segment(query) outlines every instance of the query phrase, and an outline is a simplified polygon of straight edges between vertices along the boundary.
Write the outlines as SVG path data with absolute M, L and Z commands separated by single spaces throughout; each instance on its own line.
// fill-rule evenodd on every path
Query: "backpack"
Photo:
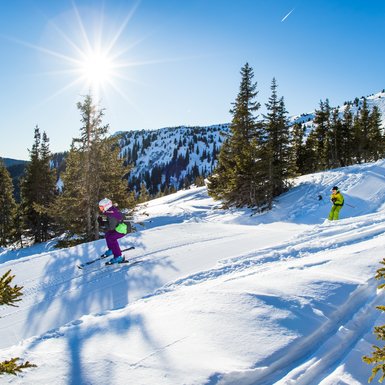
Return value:
M 132 231 L 132 227 L 130 222 L 126 220 L 127 221 L 123 221 L 120 223 L 118 225 L 115 229 L 118 233 L 125 234 L 131 233 Z

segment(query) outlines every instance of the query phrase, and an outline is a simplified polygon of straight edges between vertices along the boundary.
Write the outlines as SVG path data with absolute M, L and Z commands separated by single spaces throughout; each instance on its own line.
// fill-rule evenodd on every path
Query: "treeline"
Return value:
M 116 138 L 108 135 L 109 126 L 102 123 L 104 111 L 93 104 L 92 97 L 88 95 L 77 106 L 81 114 L 81 123 L 80 136 L 73 139 L 70 150 L 66 155 L 65 170 L 61 170 L 60 175 L 64 187 L 59 189 L 57 181 L 63 154 L 54 157 L 49 148 L 49 139 L 45 132 L 41 133 L 39 127 L 35 127 L 34 142 L 30 154 L 30 159 L 20 183 L 20 204 L 15 201 L 12 180 L 4 164 L 0 160 L 0 246 L 6 246 L 17 241 L 21 247 L 25 241 L 43 242 L 56 235 L 66 233 L 69 240 L 75 234 L 79 242 L 99 239 L 98 210 L 98 203 L 100 199 L 107 196 L 123 208 L 133 208 L 134 198 L 128 189 L 127 180 L 130 169 L 119 156 L 120 149 Z
M 292 132 L 293 150 L 297 169 L 300 174 L 305 174 L 364 162 L 375 161 L 383 157 L 385 149 L 385 143 L 381 125 L 381 114 L 377 106 L 369 110 L 367 101 L 364 97 L 361 101 L 356 100 L 352 103 L 346 103 L 342 112 L 337 108 L 332 108 L 329 104 L 329 100 L 321 101 L 319 109 L 315 111 L 314 127 L 305 139 L 306 129 L 304 125 L 294 124 Z
M 361 102 L 355 101 L 355 105 L 347 103 L 342 113 L 336 108 L 331 107 L 328 100 L 320 102 L 320 107 L 315 113 L 312 130 L 307 133 L 306 124 L 296 123 L 290 126 L 283 98 L 277 95 L 277 82 L 273 78 L 271 86 L 271 95 L 266 105 L 266 114 L 261 117 L 257 114 L 261 106 L 257 99 L 257 83 L 253 81 L 254 75 L 253 70 L 248 63 L 241 69 L 241 80 L 240 89 L 231 111 L 233 117 L 227 137 L 221 148 L 216 169 L 209 178 L 208 191 L 213 198 L 222 200 L 225 206 L 252 207 L 259 211 L 272 208 L 273 199 L 289 188 L 293 177 L 300 175 L 358 163 L 378 160 L 384 155 L 385 147 L 384 135 L 381 129 L 381 114 L 376 106 L 369 110 L 366 99 Z M 353 113 L 355 107 L 357 113 Z

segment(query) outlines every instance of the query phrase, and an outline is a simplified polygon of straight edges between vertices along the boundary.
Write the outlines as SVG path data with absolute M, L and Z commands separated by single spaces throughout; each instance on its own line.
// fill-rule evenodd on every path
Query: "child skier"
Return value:
M 344 203 L 344 198 L 342 194 L 340 192 L 337 186 L 332 187 L 332 193 L 330 199 L 333 204 L 328 218 L 330 220 L 338 220 L 339 218 L 339 213 Z
M 122 238 L 127 232 L 127 225 L 123 221 L 123 215 L 117 207 L 113 206 L 112 201 L 107 198 L 103 198 L 99 203 L 99 208 L 102 214 L 102 215 L 106 216 L 106 221 L 103 220 L 103 216 L 98 218 L 99 225 L 106 228 L 105 237 L 108 249 L 104 254 L 107 256 L 113 256 L 110 261 L 107 262 L 107 264 L 111 264 L 120 263 L 126 260 L 122 255 L 122 253 L 118 241 L 118 239 Z

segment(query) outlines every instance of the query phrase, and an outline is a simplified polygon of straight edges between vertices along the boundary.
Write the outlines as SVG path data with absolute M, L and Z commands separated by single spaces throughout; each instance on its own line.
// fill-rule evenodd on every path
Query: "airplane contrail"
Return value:
M 285 21 L 287 17 L 288 18 L 290 15 L 294 10 L 294 7 L 287 15 L 282 18 L 281 22 Z

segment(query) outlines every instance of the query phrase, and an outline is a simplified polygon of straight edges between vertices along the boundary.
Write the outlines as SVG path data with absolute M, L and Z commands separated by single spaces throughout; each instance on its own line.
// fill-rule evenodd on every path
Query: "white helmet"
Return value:
M 99 202 L 99 207 L 102 212 L 104 212 L 109 209 L 112 205 L 112 201 L 106 197 Z

